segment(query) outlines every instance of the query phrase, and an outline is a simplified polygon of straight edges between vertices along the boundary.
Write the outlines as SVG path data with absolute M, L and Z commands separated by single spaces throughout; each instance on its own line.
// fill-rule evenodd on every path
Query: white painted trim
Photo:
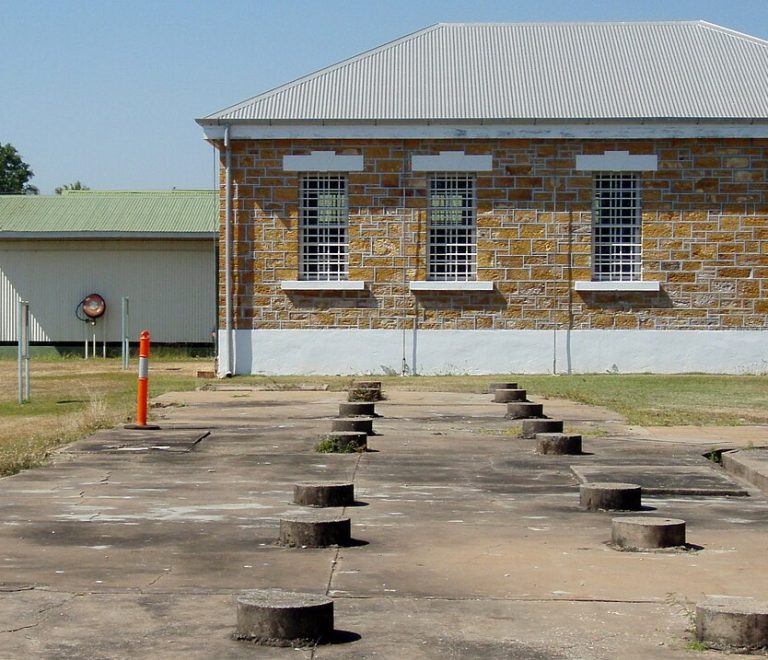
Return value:
M 440 151 L 438 155 L 412 155 L 412 171 L 417 172 L 478 172 L 493 171 L 492 155 L 466 155 L 464 151 Z
M 430 291 L 492 291 L 494 288 L 494 281 L 411 281 L 409 284 L 409 290 L 413 292 Z
M 576 281 L 574 284 L 574 291 L 597 292 L 658 292 L 660 289 L 660 281 Z
M 334 281 L 298 280 L 287 280 L 280 283 L 281 290 L 349 290 L 360 291 L 365 289 L 366 285 L 365 281 L 350 280 Z
M 402 330 L 323 329 L 309 330 L 235 330 L 235 373 L 292 374 L 366 374 L 401 373 L 403 357 L 411 374 L 517 374 L 552 373 L 554 362 L 557 373 L 644 373 L 764 373 L 768 372 L 768 331 L 704 330 L 557 330 L 554 342 L 552 330 L 418 330 L 415 336 L 409 318 L 406 335 Z
M 626 171 L 638 172 L 643 171 L 658 171 L 658 155 L 633 155 L 626 151 L 606 151 L 601 155 L 576 155 L 576 170 L 589 171 L 621 172 Z
M 414 122 L 388 123 L 358 122 L 253 123 L 231 123 L 231 138 L 236 139 L 415 139 L 423 138 L 446 139 L 480 138 L 485 139 L 604 139 L 725 138 L 768 138 L 768 121 L 681 121 L 677 122 L 669 121 L 630 122 L 624 121 L 585 122 L 487 123 L 440 123 Z M 207 140 L 223 140 L 224 124 L 199 120 Z
M 310 155 L 283 155 L 283 171 L 315 172 L 343 172 L 362 171 L 364 167 L 363 155 L 338 155 L 333 151 L 311 151 Z

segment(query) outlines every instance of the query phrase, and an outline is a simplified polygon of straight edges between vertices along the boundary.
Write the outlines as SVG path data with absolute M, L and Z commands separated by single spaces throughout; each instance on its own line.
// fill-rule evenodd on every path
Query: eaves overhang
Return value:
M 229 127 L 230 139 L 337 139 L 571 139 L 650 139 L 673 138 L 768 138 L 768 117 L 762 118 L 627 118 L 605 119 L 540 119 L 436 120 L 432 119 L 412 120 L 268 120 L 203 118 L 195 121 L 203 128 L 205 139 L 215 143 L 224 139 L 225 130 Z

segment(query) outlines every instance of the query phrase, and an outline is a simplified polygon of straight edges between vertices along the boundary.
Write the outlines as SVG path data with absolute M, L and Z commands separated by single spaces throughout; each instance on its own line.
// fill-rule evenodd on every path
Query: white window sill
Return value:
M 494 291 L 494 281 L 411 281 L 409 284 L 410 291 L 420 292 L 421 291 Z
M 578 291 L 593 292 L 658 292 L 660 289 L 660 281 L 576 281 L 574 284 L 574 290 Z
M 365 290 L 366 282 L 354 280 L 328 281 L 320 280 L 288 280 L 280 282 L 281 290 L 296 291 L 339 290 L 361 291 Z

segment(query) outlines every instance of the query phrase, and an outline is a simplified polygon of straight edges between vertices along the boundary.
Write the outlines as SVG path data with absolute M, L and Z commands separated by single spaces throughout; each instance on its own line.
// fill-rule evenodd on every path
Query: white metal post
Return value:
M 122 367 L 123 371 L 128 369 L 129 355 L 129 342 L 127 333 L 127 329 L 129 309 L 129 297 L 122 297 L 121 312 L 121 347 Z
M 17 332 L 18 350 L 18 402 L 21 404 L 30 399 L 29 366 L 29 302 L 20 300 L 18 304 Z

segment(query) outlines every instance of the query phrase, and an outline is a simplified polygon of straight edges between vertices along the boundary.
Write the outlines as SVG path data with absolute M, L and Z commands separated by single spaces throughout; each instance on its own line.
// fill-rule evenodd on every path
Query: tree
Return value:
M 23 162 L 20 155 L 15 148 L 9 143 L 4 145 L 0 142 L 0 194 L 38 194 L 38 188 L 27 182 L 34 176 L 33 172 L 27 163 Z
M 91 189 L 84 185 L 78 180 L 71 184 L 66 184 L 62 186 L 55 188 L 55 192 L 57 195 L 61 195 L 63 191 L 70 190 L 80 190 L 87 191 Z

